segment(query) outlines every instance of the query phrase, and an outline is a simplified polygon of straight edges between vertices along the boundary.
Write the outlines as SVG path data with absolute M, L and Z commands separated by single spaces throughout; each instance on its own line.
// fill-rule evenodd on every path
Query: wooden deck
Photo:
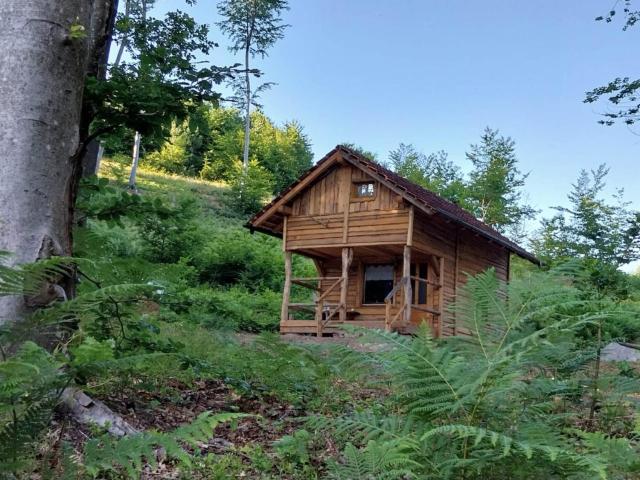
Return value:
M 333 336 L 333 335 L 345 332 L 341 327 L 344 325 L 385 330 L 385 319 L 381 318 L 378 320 L 353 320 L 342 323 L 338 322 L 333 322 L 323 328 L 322 331 L 323 335 Z M 314 320 L 287 320 L 280 323 L 280 334 L 306 334 L 317 335 L 317 326 Z M 414 324 L 409 325 L 393 327 L 392 330 L 398 333 L 410 335 L 416 333 L 419 327 Z
M 317 325 L 315 320 L 299 320 L 291 319 L 280 322 L 280 334 L 286 334 L 290 333 L 299 334 L 317 334 Z M 331 335 L 342 332 L 341 325 L 385 329 L 385 322 L 383 317 L 378 320 L 353 320 L 345 322 L 331 322 L 321 330 L 323 334 L 331 334 Z

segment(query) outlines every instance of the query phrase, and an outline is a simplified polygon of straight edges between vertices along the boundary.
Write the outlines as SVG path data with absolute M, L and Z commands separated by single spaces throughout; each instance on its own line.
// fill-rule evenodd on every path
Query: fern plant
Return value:
M 329 476 L 336 479 L 345 480 L 392 480 L 417 478 L 412 469 L 419 467 L 418 463 L 408 458 L 403 452 L 404 448 L 401 441 L 387 441 L 379 442 L 371 439 L 365 447 L 359 450 L 352 444 L 348 443 L 343 451 L 344 458 L 342 463 L 334 463 L 330 465 Z
M 191 455 L 183 448 L 182 444 L 194 448 L 211 437 L 214 430 L 219 424 L 240 419 L 248 415 L 239 413 L 223 413 L 214 415 L 209 412 L 204 412 L 189 424 L 180 427 L 169 433 L 150 431 L 117 439 L 106 434 L 89 440 L 85 446 L 83 460 L 83 465 L 87 473 L 95 478 L 108 472 L 122 473 L 128 478 L 139 478 L 142 468 L 145 463 L 152 468 L 157 465 L 157 452 L 159 448 L 164 449 L 168 457 L 186 465 L 191 465 Z
M 36 442 L 49 424 L 54 407 L 58 402 L 62 391 L 69 381 L 68 376 L 60 371 L 61 364 L 43 349 L 32 342 L 25 342 L 15 355 L 9 357 L 3 351 L 0 363 L 0 471 L 0 475 L 19 472 L 28 465 Z
M 345 461 L 334 466 L 334 475 L 348 479 L 352 468 L 360 471 L 372 449 L 380 447 L 394 452 L 394 461 L 419 478 L 606 478 L 613 470 L 608 457 L 588 442 L 576 440 L 575 427 L 585 415 L 582 399 L 589 395 L 589 386 L 579 374 L 590 357 L 575 349 L 573 333 L 587 325 L 609 318 L 610 312 L 602 310 L 601 305 L 584 299 L 567 278 L 566 272 L 554 272 L 506 285 L 491 270 L 469 279 L 455 306 L 456 322 L 471 334 L 436 342 L 425 328 L 414 339 L 384 332 L 376 334 L 389 346 L 379 354 L 379 361 L 389 373 L 395 394 L 388 409 L 392 414 L 361 413 L 334 421 L 338 434 L 350 435 L 360 447 L 348 446 L 344 453 Z M 617 392 L 619 401 L 628 402 L 631 393 L 640 391 L 639 383 L 625 380 L 609 383 L 609 390 Z M 632 442 L 624 447 L 638 452 L 638 446 Z

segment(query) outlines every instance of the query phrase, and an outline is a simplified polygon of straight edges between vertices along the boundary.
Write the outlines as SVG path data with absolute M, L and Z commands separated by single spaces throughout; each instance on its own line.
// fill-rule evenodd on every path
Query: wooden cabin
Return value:
M 319 335 L 336 333 L 341 325 L 356 325 L 410 333 L 422 322 L 428 322 L 435 336 L 463 333 L 446 306 L 453 301 L 467 274 L 475 274 L 494 266 L 499 278 L 508 280 L 511 253 L 537 263 L 535 257 L 460 207 L 417 185 L 343 146 L 337 146 L 252 218 L 246 226 L 252 230 L 282 238 L 285 257 L 285 279 L 280 326 L 280 333 L 311 333 Z M 292 278 L 292 253 L 313 259 L 318 275 L 311 278 Z M 290 302 L 293 283 L 313 290 L 314 303 L 304 304 Z

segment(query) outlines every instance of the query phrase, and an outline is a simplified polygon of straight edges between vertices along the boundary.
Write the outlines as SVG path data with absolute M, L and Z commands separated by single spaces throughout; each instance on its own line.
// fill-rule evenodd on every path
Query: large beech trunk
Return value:
M 92 116 L 91 106 L 82 103 L 86 75 L 104 78 L 110 37 L 118 0 L 0 0 L 0 250 L 12 251 L 14 264 L 30 262 L 56 255 L 71 255 L 74 205 L 89 135 L 89 126 Z M 73 417 L 81 423 L 94 423 L 108 428 L 112 434 L 121 435 L 136 433 L 134 429 L 102 403 L 91 399 L 77 389 L 69 387 L 64 393 L 63 404 Z M 0 297 L 0 323 L 19 319 L 29 309 L 52 300 L 46 295 L 60 296 L 60 288 L 50 283 L 37 298 Z M 73 292 L 74 278 L 50 279 L 66 288 L 65 299 Z M 83 26 L 85 34 L 70 36 L 71 26 Z
M 114 4 L 114 0 L 0 0 L 0 249 L 13 253 L 12 263 L 16 264 L 34 261 L 54 255 L 70 255 L 72 251 L 71 227 L 78 179 L 81 173 L 80 160 L 84 149 L 79 139 L 88 129 L 82 114 L 82 100 L 85 75 L 97 66 L 105 40 Z M 17 319 L 32 306 L 29 299 L 14 297 L 0 297 L 0 323 Z M 68 291 L 73 289 L 73 278 L 54 279 Z M 83 26 L 85 34 L 69 36 L 73 26 Z M 60 290 L 51 288 L 52 294 Z

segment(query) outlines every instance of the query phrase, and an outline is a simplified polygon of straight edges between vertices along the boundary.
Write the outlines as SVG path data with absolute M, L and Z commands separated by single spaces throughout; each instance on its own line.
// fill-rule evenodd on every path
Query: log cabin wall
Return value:
M 285 241 L 287 250 L 351 246 L 406 244 L 409 225 L 409 207 L 393 191 L 377 183 L 375 197 L 368 199 L 355 198 L 352 187 L 360 182 L 372 181 L 366 173 L 349 165 L 338 165 L 312 184 L 292 201 L 287 221 Z M 500 279 L 508 279 L 508 253 L 506 249 L 436 214 L 428 215 L 415 208 L 412 241 L 415 253 L 422 252 L 444 258 L 445 275 L 444 282 L 444 303 L 449 306 L 455 299 L 456 292 L 465 282 L 467 273 L 473 275 L 494 266 Z M 370 326 L 383 326 L 384 314 L 384 305 L 362 305 L 363 265 L 367 263 L 394 263 L 396 281 L 400 280 L 402 273 L 402 256 L 389 257 L 381 256 L 365 258 L 356 255 L 350 268 L 347 296 L 348 308 L 357 310 L 359 314 L 357 318 Z M 317 261 L 324 277 L 338 277 L 341 273 L 341 258 Z M 456 335 L 455 317 L 445 309 L 441 325 L 441 335 Z M 335 289 L 327 298 L 328 303 L 339 303 L 339 290 Z M 433 270 L 429 267 L 429 276 L 431 280 L 435 279 Z M 432 295 L 431 300 L 435 308 L 436 297 Z
M 479 235 L 461 227 L 455 223 L 448 221 L 437 215 L 427 215 L 421 212 L 415 212 L 413 243 L 416 249 L 444 258 L 445 273 L 444 284 L 444 301 L 446 306 L 455 301 L 456 293 L 466 282 L 467 274 L 475 275 L 491 267 L 495 267 L 498 278 L 508 280 L 509 258 L 509 252 L 504 248 Z M 446 309 L 443 316 L 441 334 L 444 336 L 455 335 L 457 331 L 454 315 Z
M 342 165 L 328 171 L 321 179 L 317 180 L 291 202 L 291 214 L 288 218 L 286 240 L 286 248 L 292 250 L 304 248 L 351 246 L 377 244 L 404 244 L 407 238 L 409 210 L 402 200 L 394 192 L 382 185 L 375 183 L 375 195 L 371 198 L 358 198 L 353 195 L 355 184 L 372 180 L 364 172 L 349 165 Z

